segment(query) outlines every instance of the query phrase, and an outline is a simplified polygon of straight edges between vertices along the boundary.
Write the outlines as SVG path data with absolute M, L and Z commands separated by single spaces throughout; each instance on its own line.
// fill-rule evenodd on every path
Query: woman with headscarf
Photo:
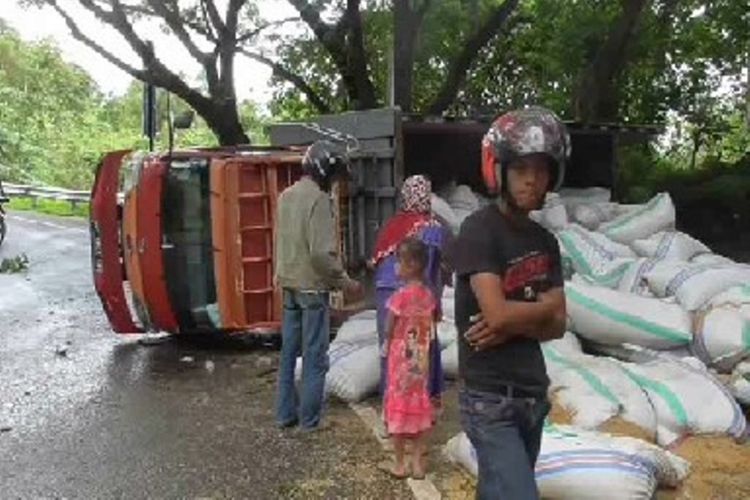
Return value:
M 399 212 L 386 222 L 379 232 L 370 266 L 375 269 L 375 277 L 378 335 L 381 352 L 386 333 L 387 303 L 391 296 L 401 285 L 396 268 L 396 249 L 405 238 L 414 237 L 426 244 L 428 249 L 428 262 L 425 273 L 425 281 L 433 292 L 438 306 L 442 295 L 444 276 L 447 270 L 442 250 L 450 236 L 450 231 L 431 215 L 431 181 L 423 175 L 414 175 L 406 179 L 402 186 Z M 443 375 L 438 341 L 434 339 L 431 346 L 430 396 L 438 399 L 443 391 Z M 381 358 L 381 394 L 385 385 L 386 362 L 384 354 Z

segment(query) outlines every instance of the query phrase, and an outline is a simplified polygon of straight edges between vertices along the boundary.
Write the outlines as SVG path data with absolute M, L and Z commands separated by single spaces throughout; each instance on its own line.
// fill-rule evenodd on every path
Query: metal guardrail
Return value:
M 69 202 L 74 210 L 79 203 L 90 203 L 90 191 L 79 191 L 53 187 L 48 187 L 3 183 L 2 187 L 6 195 L 11 197 L 32 198 L 32 205 L 36 207 L 38 199 L 50 199 Z

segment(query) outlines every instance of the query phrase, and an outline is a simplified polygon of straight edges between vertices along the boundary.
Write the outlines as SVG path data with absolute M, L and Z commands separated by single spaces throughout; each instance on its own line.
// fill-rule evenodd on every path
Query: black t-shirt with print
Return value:
M 454 260 L 457 278 L 455 297 L 455 315 L 459 339 L 459 376 L 468 388 L 492 392 L 501 391 L 503 386 L 511 386 L 526 393 L 544 395 L 549 384 L 544 360 L 539 342 L 533 339 L 515 338 L 497 347 L 475 352 L 463 336 L 470 326 L 470 319 L 481 311 L 470 285 L 471 275 L 478 273 L 493 273 L 502 277 L 506 300 L 535 302 L 538 293 L 563 285 L 559 248 L 555 237 L 532 220 L 512 221 L 500 212 L 499 207 L 494 203 L 470 215 L 463 223 L 454 250 Z

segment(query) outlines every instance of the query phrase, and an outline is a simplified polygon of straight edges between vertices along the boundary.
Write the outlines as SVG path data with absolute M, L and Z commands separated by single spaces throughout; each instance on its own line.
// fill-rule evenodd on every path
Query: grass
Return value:
M 29 211 L 59 216 L 89 218 L 89 203 L 77 203 L 74 209 L 70 202 L 50 199 L 37 199 L 35 205 L 33 199 L 29 198 L 11 198 L 11 201 L 6 205 L 10 210 Z

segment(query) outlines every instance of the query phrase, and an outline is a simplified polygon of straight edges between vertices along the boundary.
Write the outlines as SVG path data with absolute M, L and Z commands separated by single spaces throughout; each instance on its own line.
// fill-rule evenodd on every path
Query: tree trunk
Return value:
M 634 36 L 638 22 L 649 0 L 622 0 L 623 8 L 621 15 L 615 20 L 611 27 L 606 40 L 601 46 L 588 66 L 583 72 L 573 97 L 573 108 L 576 119 L 583 122 L 612 121 L 617 119 L 619 100 L 619 89 L 617 83 L 618 78 L 627 64 L 628 47 Z
M 394 97 L 395 105 L 399 106 L 404 112 L 411 112 L 413 107 L 413 76 L 416 45 L 420 31 L 427 3 L 423 4 L 419 10 L 415 10 L 410 0 L 395 0 L 393 12 L 394 18 Z
M 331 57 L 342 79 L 343 84 L 352 107 L 356 109 L 369 109 L 377 107 L 378 103 L 374 86 L 370 78 L 363 33 L 361 13 L 359 8 L 360 0 L 347 0 L 344 14 L 336 24 L 328 24 L 321 19 L 319 8 L 307 0 L 288 0 L 291 5 L 296 8 L 302 18 L 312 30 L 318 40 Z
M 245 144 L 250 144 L 250 140 L 245 133 L 238 114 L 236 99 L 227 99 L 222 102 L 214 100 L 196 102 L 192 102 L 185 100 L 197 113 L 206 123 L 216 136 L 221 146 L 227 146 Z
M 346 68 L 344 72 L 344 79 L 348 84 L 349 90 L 354 90 L 354 95 L 350 94 L 354 109 L 360 110 L 376 108 L 378 103 L 374 86 L 370 78 L 367 60 L 367 53 L 365 48 L 361 13 L 359 7 L 359 0 L 348 0 L 346 17 L 347 17 L 348 32 L 345 38 Z

